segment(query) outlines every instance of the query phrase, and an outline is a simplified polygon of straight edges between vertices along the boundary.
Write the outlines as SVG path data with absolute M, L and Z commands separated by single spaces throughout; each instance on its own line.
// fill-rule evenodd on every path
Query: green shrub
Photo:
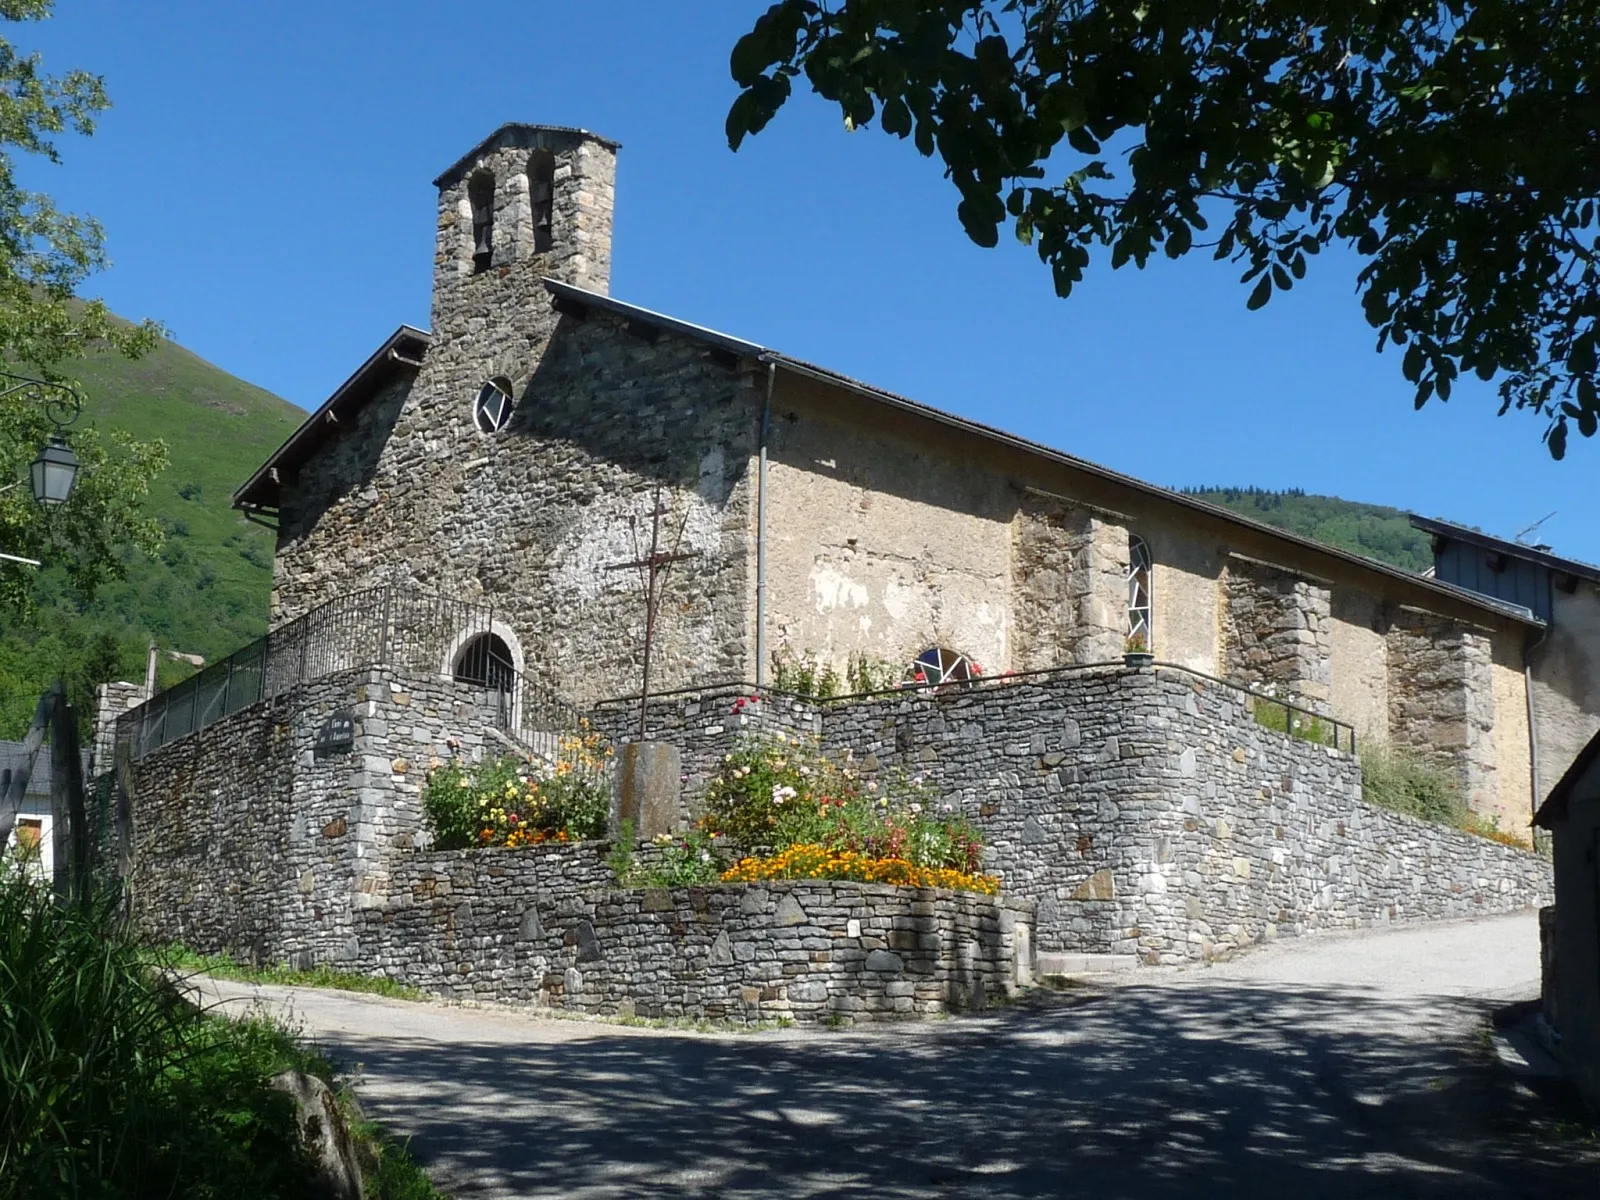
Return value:
M 115 906 L 104 898 L 70 909 L 24 872 L 0 868 L 0 1090 L 5 1106 L 0 1132 L 0 1198 L 167 1196 L 250 1200 L 304 1195 L 309 1168 L 300 1151 L 292 1100 L 266 1086 L 270 1075 L 306 1059 L 282 1029 L 264 1022 L 233 1023 L 206 1017 L 149 968 L 143 954 L 115 932 Z
M 1325 721 L 1316 715 L 1292 709 L 1282 702 L 1263 696 L 1251 696 L 1252 714 L 1257 724 L 1264 728 L 1293 737 L 1323 745 L 1338 746 L 1338 727 L 1330 721 Z
M 785 647 L 772 653 L 772 687 L 777 691 L 813 699 L 830 699 L 835 697 L 890 689 L 905 682 L 906 667 L 860 653 L 848 658 L 842 675 L 832 663 L 811 652 L 797 654 Z
M 0 863 L 0 1200 L 142 1200 L 153 1197 L 193 1200 L 299 1200 L 312 1193 L 312 1166 L 302 1150 L 293 1099 L 268 1085 L 281 1071 L 299 1070 L 333 1083 L 333 1065 L 305 1049 L 284 1025 L 269 1019 L 234 1020 L 202 1012 L 172 983 L 177 963 L 136 946 L 118 921 L 115 901 L 103 895 L 69 908 L 25 871 Z M 339 1095 L 353 1126 L 370 1200 L 440 1200 L 401 1145 L 385 1138 L 357 1114 L 347 1093 Z
M 937 804 L 935 795 L 919 781 L 890 773 L 881 780 L 865 780 L 850 765 L 837 763 L 820 754 L 814 745 L 792 741 L 752 741 L 727 754 L 708 784 L 701 827 L 705 833 L 728 838 L 748 852 L 756 853 L 809 843 L 877 858 L 900 858 L 922 867 L 975 871 L 982 843 L 975 830 L 961 817 Z
M 472 765 L 453 760 L 430 769 L 422 796 L 422 805 L 438 849 L 532 845 L 547 841 L 591 840 L 605 835 L 611 796 L 607 767 L 611 751 L 595 733 L 563 738 L 553 761 L 533 756 L 506 756 Z
M 623 881 L 628 886 L 669 888 L 706 885 L 717 882 L 724 866 L 717 853 L 716 838 L 700 830 L 692 830 L 682 835 L 661 834 L 652 843 L 655 853 L 647 863 L 635 866 Z
M 1467 811 L 1454 781 L 1442 770 L 1409 752 L 1381 744 L 1373 744 L 1363 747 L 1360 756 L 1363 800 L 1408 815 L 1461 828 L 1465 825 Z

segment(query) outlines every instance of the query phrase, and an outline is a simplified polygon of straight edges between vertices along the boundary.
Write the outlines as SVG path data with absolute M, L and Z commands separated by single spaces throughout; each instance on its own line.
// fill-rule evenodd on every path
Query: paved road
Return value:
M 231 1004 L 284 1006 L 337 1057 L 362 1069 L 359 1091 L 372 1112 L 402 1134 L 457 1197 L 875 1197 L 1211 1197 L 1311 1200 L 1322 1197 L 1600 1197 L 1600 1144 L 1550 1136 L 1547 1104 L 1513 1083 L 1485 1046 L 1484 1017 L 1498 1003 L 1537 994 L 1537 927 L 1531 915 L 1373 934 L 1291 941 L 1220 967 L 1139 972 L 1130 981 L 979 1017 L 869 1031 L 695 1035 L 294 989 L 218 985 Z

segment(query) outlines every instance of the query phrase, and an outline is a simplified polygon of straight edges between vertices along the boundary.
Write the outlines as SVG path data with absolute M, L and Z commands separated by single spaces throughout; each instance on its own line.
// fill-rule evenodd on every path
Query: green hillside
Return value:
M 81 420 L 143 440 L 162 439 L 168 447 L 171 465 L 153 481 L 148 507 L 166 530 L 165 546 L 158 558 L 131 560 L 126 579 L 106 586 L 87 605 L 71 592 L 60 569 L 41 572 L 36 589 L 39 610 L 25 627 L 0 630 L 0 737 L 18 736 L 42 687 L 63 673 L 81 698 L 100 677 L 143 679 L 145 648 L 152 636 L 165 647 L 216 659 L 266 631 L 274 535 L 229 508 L 231 494 L 304 418 L 304 413 L 279 397 L 236 378 L 170 341 L 144 359 L 132 362 L 114 355 L 95 356 L 68 369 L 84 384 L 89 403 Z M 180 678 L 194 668 L 168 660 L 162 667 L 163 683 Z
M 1298 489 L 1272 491 L 1251 487 L 1197 487 L 1180 489 L 1187 495 L 1216 504 L 1275 527 L 1415 572 L 1431 567 L 1433 559 L 1428 536 L 1410 526 L 1406 512 L 1394 508 L 1305 493 Z

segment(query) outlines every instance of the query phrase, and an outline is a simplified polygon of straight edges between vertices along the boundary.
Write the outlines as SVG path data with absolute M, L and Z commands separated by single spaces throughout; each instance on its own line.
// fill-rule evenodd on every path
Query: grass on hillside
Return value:
M 372 1200 L 439 1200 L 439 1196 L 399 1144 L 376 1133 L 341 1087 L 335 1066 L 274 1019 L 229 1019 L 197 1008 L 126 934 L 110 896 L 76 906 L 63 905 L 48 888 L 11 863 L 0 863 L 0 1091 L 6 1098 L 0 1128 L 0 1200 L 58 1200 L 89 1196 L 110 1200 L 176 1195 L 201 1200 L 298 1200 L 311 1193 L 311 1165 L 301 1146 L 293 1100 L 269 1084 L 283 1070 L 301 1070 L 333 1085 L 350 1122 Z
M 1299 489 L 1273 491 L 1252 487 L 1200 487 L 1180 489 L 1186 495 L 1220 506 L 1260 522 L 1407 570 L 1420 572 L 1434 564 L 1428 535 L 1410 526 L 1407 513 L 1388 506 L 1361 503 L 1328 496 L 1309 495 Z
M 205 955 L 176 944 L 158 954 L 158 961 L 169 968 L 182 972 L 199 972 L 218 978 L 248 983 L 323 988 L 379 995 L 400 1000 L 417 1001 L 428 999 L 427 995 L 420 990 L 384 977 L 341 971 L 325 966 L 304 969 L 277 964 L 256 968 L 222 954 Z
M 108 677 L 142 681 L 147 642 L 217 660 L 263 633 L 267 626 L 274 538 L 270 530 L 250 522 L 230 508 L 231 494 L 282 442 L 306 415 L 288 402 L 232 376 L 169 341 L 138 362 L 98 353 L 68 368 L 82 382 L 88 402 L 81 422 L 143 440 L 162 439 L 169 449 L 170 467 L 153 481 L 147 509 L 165 529 L 165 545 L 156 559 L 129 558 L 126 579 L 108 584 L 88 602 L 73 592 L 60 568 L 40 571 L 34 590 L 37 612 L 25 625 L 0 629 L 0 737 L 20 737 L 39 694 L 57 677 L 84 677 L 75 690 L 80 709 L 96 683 Z M 193 672 L 193 666 L 163 658 L 159 680 L 165 687 Z

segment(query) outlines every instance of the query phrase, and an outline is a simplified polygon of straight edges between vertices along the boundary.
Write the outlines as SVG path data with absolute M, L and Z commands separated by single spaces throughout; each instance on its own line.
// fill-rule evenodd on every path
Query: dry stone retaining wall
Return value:
M 1363 804 L 1354 757 L 1259 727 L 1238 689 L 1176 669 L 1130 670 L 1118 666 L 1065 671 L 1004 682 L 822 705 L 735 688 L 653 703 L 649 727 L 682 746 L 686 797 L 696 799 L 721 755 L 749 736 L 814 737 L 826 752 L 850 756 L 867 773 L 921 775 L 986 835 L 986 869 L 1000 875 L 1007 893 L 1036 904 L 1031 941 L 1041 950 L 1131 953 L 1152 964 L 1203 958 L 1284 933 L 1508 911 L 1549 901 L 1550 869 L 1544 858 Z M 543 867 L 531 883 L 492 873 L 523 860 L 487 855 L 481 880 L 458 881 L 421 847 L 420 790 L 431 760 L 499 752 L 481 696 L 451 681 L 373 669 L 319 679 L 162 748 L 133 764 L 136 911 L 150 937 L 267 959 L 357 964 L 451 987 L 441 947 L 462 948 L 472 991 L 533 953 L 508 941 L 496 889 L 563 887 L 594 929 L 611 928 L 648 963 L 661 1011 L 692 1011 L 688 977 L 670 974 L 700 901 L 673 894 L 671 919 L 628 898 L 609 898 L 593 852 L 586 877 Z M 327 716 L 345 707 L 356 714 L 354 744 L 330 755 L 315 749 Z M 634 977 L 584 990 L 593 1012 L 641 999 Z M 447 930 L 435 902 L 416 892 L 426 871 L 460 895 Z M 543 974 L 517 974 L 509 995 L 555 994 Z M 619 735 L 633 714 L 624 706 L 599 710 L 596 723 Z M 732 921 L 726 900 L 711 899 L 706 910 Z M 847 986 L 830 965 L 827 996 Z M 723 988 L 714 1003 L 731 1013 L 734 993 Z
M 801 732 L 811 724 L 824 751 L 850 757 L 865 770 L 922 776 L 982 830 L 988 844 L 984 868 L 1000 875 L 1007 892 L 1037 901 L 1039 949 L 1136 954 L 1145 962 L 1168 963 L 1216 955 L 1281 934 L 1510 911 L 1543 903 L 1551 888 L 1549 862 L 1535 855 L 1360 802 L 1360 766 L 1353 755 L 1261 728 L 1239 689 L 1186 672 L 1102 667 L 952 689 L 820 705 L 771 696 L 731 720 L 686 715 L 717 710 L 709 697 L 674 698 L 680 717 L 653 708 L 651 727 L 683 744 L 686 775 L 708 770 L 739 739 L 770 727 Z
M 614 888 L 602 843 L 570 846 L 419 854 L 396 866 L 387 903 L 358 914 L 356 967 L 455 997 L 532 1003 L 591 1014 L 670 1018 L 706 1018 L 738 1022 L 894 1019 L 982 1006 L 1012 992 L 1031 973 L 1033 905 L 1026 900 L 825 880 L 663 889 Z
M 136 917 L 149 938 L 269 961 L 341 962 L 353 956 L 352 913 L 387 890 L 388 863 L 416 845 L 421 831 L 420 792 L 429 763 L 457 753 L 469 758 L 501 748 L 486 731 L 492 720 L 481 693 L 463 685 L 369 668 L 327 676 L 240 710 L 197 733 L 177 740 L 131 763 L 134 871 L 130 881 Z M 329 752 L 316 749 L 329 718 L 340 711 L 356 718 L 350 747 Z

